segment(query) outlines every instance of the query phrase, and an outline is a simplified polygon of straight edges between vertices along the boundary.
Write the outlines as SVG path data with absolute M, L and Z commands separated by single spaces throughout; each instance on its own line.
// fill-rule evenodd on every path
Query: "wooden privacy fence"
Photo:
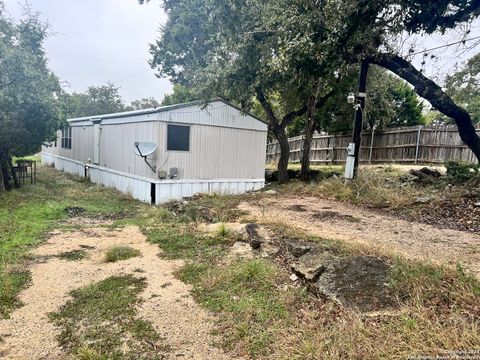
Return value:
M 417 127 L 398 128 L 381 131 L 363 131 L 360 152 L 360 161 L 368 163 L 386 163 L 390 162 L 407 163 L 442 163 L 450 160 L 476 163 L 477 159 L 466 145 L 462 141 L 455 126 L 430 127 L 416 126 Z M 351 134 L 332 135 L 326 134 L 317 134 L 313 136 L 310 158 L 312 163 L 341 163 L 346 161 L 346 149 L 352 138 Z M 304 136 L 298 136 L 289 139 L 290 149 L 290 162 L 301 162 Z M 280 147 L 277 141 L 267 144 L 267 162 L 277 162 L 280 154 Z M 480 128 L 477 128 L 477 135 L 480 131 Z

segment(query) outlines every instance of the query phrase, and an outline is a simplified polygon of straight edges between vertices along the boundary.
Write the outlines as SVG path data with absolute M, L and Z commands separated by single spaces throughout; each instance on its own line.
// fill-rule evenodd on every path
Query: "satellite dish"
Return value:
M 148 142 L 136 142 L 134 143 L 133 152 L 137 155 L 143 157 L 149 156 L 155 152 L 158 146 L 154 143 Z
M 148 142 L 135 142 L 134 145 L 133 150 L 134 154 L 143 158 L 145 162 L 150 168 L 153 172 L 156 172 L 156 166 L 149 163 L 147 159 L 147 157 L 155 152 L 158 146 L 154 143 Z

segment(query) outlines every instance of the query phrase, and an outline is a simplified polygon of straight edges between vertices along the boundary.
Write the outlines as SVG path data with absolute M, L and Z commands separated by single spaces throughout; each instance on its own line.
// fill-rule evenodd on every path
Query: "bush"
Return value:
M 449 161 L 444 165 L 447 169 L 447 175 L 450 181 L 457 183 L 463 183 L 469 180 L 475 176 L 479 174 L 479 169 L 477 165 L 472 164 L 463 162 Z

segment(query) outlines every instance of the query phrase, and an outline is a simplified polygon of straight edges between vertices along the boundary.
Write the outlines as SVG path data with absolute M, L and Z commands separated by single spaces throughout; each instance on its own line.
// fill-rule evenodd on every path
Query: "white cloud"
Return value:
M 121 87 L 121 93 L 127 101 L 152 96 L 161 100 L 164 94 L 171 91 L 171 85 L 167 79 L 157 79 L 147 62 L 150 57 L 147 44 L 153 42 L 158 35 L 158 27 L 166 21 L 166 16 L 160 7 L 159 0 L 154 0 L 148 4 L 140 6 L 136 0 L 30 0 L 31 8 L 40 12 L 42 19 L 47 20 L 55 34 L 47 40 L 46 47 L 52 69 L 62 80 L 67 82 L 72 91 L 82 91 L 91 85 L 99 85 L 111 81 Z M 7 10 L 15 19 L 22 15 L 22 5 L 16 0 L 5 0 Z

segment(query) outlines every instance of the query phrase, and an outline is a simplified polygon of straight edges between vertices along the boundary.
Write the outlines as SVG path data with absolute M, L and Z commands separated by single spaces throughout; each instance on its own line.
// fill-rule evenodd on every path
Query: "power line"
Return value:
M 463 43 L 463 44 L 469 41 L 474 41 L 472 40 L 480 39 L 480 36 L 478 36 L 471 38 L 462 40 L 455 42 L 439 46 L 433 48 L 427 49 L 420 51 L 412 53 L 409 53 L 408 56 L 412 56 L 424 53 L 431 51 L 436 50 L 443 48 L 449 47 L 458 44 Z

